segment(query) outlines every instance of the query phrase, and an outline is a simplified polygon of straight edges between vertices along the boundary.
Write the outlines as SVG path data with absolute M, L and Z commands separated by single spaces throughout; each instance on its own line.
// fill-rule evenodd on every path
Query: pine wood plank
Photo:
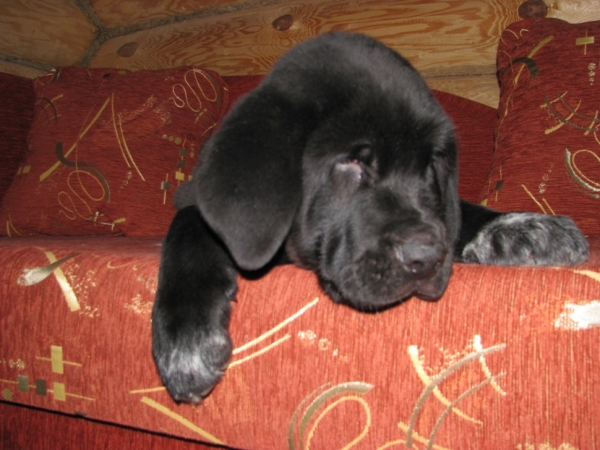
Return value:
M 0 73 L 5 73 L 31 79 L 44 75 L 46 71 L 33 68 L 21 64 L 9 63 L 11 62 L 0 61 Z
M 577 23 L 600 20 L 600 3 L 596 0 L 545 0 L 545 3 L 548 7 L 548 17 L 551 17 L 561 19 L 571 23 Z
M 152 21 L 178 15 L 186 15 L 205 11 L 209 13 L 213 10 L 222 10 L 256 6 L 258 2 L 254 0 L 155 0 L 151 2 L 144 0 L 131 0 L 127 1 L 117 0 L 90 0 L 89 2 L 105 27 L 124 27 L 148 21 Z
M 112 39 L 103 45 L 89 63 L 91 67 L 110 66 L 135 70 L 184 65 L 201 65 L 227 75 L 266 73 L 274 62 L 291 46 L 309 37 L 334 29 L 363 32 L 379 39 L 398 50 L 412 61 L 415 66 L 426 75 L 491 74 L 495 71 L 495 53 L 498 37 L 505 26 L 518 19 L 517 10 L 521 0 L 482 0 L 476 1 L 450 0 L 442 2 L 435 0 L 362 0 L 333 0 L 328 2 L 309 0 L 301 2 L 296 1 L 207 18 L 203 18 L 141 31 Z M 290 15 L 295 19 L 288 31 L 276 31 L 272 25 L 273 20 L 284 15 Z M 117 52 L 122 46 L 132 42 L 136 42 L 137 50 L 129 57 L 119 56 Z
M 102 27 L 125 27 L 118 30 L 126 34 L 106 42 L 91 61 L 90 66 L 115 66 L 134 70 L 192 64 L 213 68 L 224 74 L 254 74 L 267 72 L 275 60 L 291 46 L 313 35 L 334 29 L 365 32 L 382 40 L 406 55 L 426 77 L 431 87 L 465 96 L 492 106 L 496 105 L 498 90 L 494 76 L 497 39 L 505 26 L 518 19 L 517 12 L 521 0 L 449 0 L 444 2 L 433 0 L 330 0 L 154 0 L 150 2 L 143 0 L 89 0 L 89 5 L 100 19 Z M 13 0 L 0 2 L 0 60 L 4 54 L 10 57 L 0 63 L 0 71 L 32 78 L 46 72 L 38 67 L 77 64 L 93 40 L 96 31 L 78 5 L 82 0 Z M 549 16 L 573 22 L 600 20 L 600 2 L 588 0 L 546 0 Z M 275 30 L 272 24 L 276 18 L 289 14 L 295 19 L 288 30 Z M 116 53 L 124 44 L 132 43 L 127 50 L 137 47 L 129 58 Z M 181 18 L 206 13 L 210 16 L 181 22 Z M 38 68 L 23 66 L 14 61 L 37 62 Z M 160 27 L 152 27 L 166 18 L 174 22 Z M 147 30 L 130 33 L 138 25 Z
M 94 36 L 94 30 L 87 18 L 79 8 L 74 0 L 1 0 L 0 5 L 0 54 L 18 57 L 23 59 L 51 65 L 75 65 L 82 54 L 89 46 Z
M 426 78 L 426 82 L 430 88 L 464 97 L 483 104 L 496 108 L 498 107 L 499 97 L 499 88 L 497 79 L 495 75 L 485 75 L 481 76 L 464 76 L 444 77 Z

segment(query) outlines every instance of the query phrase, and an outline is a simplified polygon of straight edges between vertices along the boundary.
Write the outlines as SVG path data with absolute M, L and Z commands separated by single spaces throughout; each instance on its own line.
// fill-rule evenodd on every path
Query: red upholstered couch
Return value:
M 64 448 L 106 445 L 191 447 L 189 440 L 247 449 L 418 448 L 592 449 L 600 447 L 600 230 L 588 207 L 582 225 L 589 238 L 592 258 L 582 266 L 530 268 L 455 265 L 449 287 L 440 302 L 411 301 L 379 314 L 363 314 L 331 302 L 320 289 L 314 274 L 291 266 L 277 267 L 261 279 L 242 279 L 230 326 L 236 349 L 226 376 L 201 406 L 175 405 L 162 386 L 152 361 L 150 327 L 161 240 L 173 212 L 169 202 L 178 183 L 188 178 L 202 143 L 237 97 L 257 83 L 257 77 L 221 77 L 196 67 L 130 74 L 112 70 L 65 68 L 33 81 L 0 74 L 0 187 L 3 199 L 0 214 L 0 434 L 5 448 Z M 460 194 L 468 200 L 502 204 L 503 190 L 523 181 L 501 182 L 494 137 L 513 116 L 508 106 L 518 99 L 504 92 L 499 124 L 495 109 L 447 94 L 435 93 L 456 123 L 460 142 Z M 522 40 L 534 32 L 538 22 L 519 25 L 504 37 L 506 45 L 517 42 L 517 50 L 529 55 L 532 47 Z M 558 174 L 588 173 L 582 180 L 595 187 L 582 158 L 571 172 L 553 164 L 554 174 L 543 180 L 551 189 Z M 547 203 L 541 189 L 526 189 L 542 206 Z M 534 75 L 522 74 L 520 83 L 538 83 Z M 591 132 L 589 152 L 599 155 Z M 536 203 L 520 207 L 538 211 Z M 562 213 L 563 207 L 545 211 Z

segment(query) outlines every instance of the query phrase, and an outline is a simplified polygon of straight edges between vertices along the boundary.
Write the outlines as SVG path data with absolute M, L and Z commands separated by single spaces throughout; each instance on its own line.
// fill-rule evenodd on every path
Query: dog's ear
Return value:
M 443 167 L 439 169 L 445 174 L 445 179 L 444 183 L 441 187 L 445 195 L 443 202 L 445 209 L 444 213 L 447 226 L 448 238 L 455 242 L 458 238 L 460 230 L 460 200 L 458 194 L 458 150 L 454 130 L 447 132 L 444 146 L 446 157 L 443 161 Z
M 196 202 L 205 220 L 226 245 L 238 266 L 249 271 L 261 268 L 272 259 L 288 234 L 302 197 L 302 154 L 310 125 L 307 121 L 310 116 L 280 94 L 263 85 L 242 99 L 225 119 L 221 127 L 207 143 L 201 153 L 201 160 L 194 174 L 196 186 Z

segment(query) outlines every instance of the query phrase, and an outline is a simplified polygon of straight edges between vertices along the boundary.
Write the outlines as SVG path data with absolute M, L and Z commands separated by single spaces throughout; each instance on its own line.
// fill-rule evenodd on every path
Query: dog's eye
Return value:
M 367 145 L 361 145 L 359 149 L 358 148 L 356 157 L 362 161 L 368 162 L 372 159 L 373 155 L 373 152 L 371 146 Z
M 364 173 L 363 165 L 359 161 L 352 159 L 354 160 L 345 160 L 337 162 L 334 166 L 332 176 L 336 190 L 340 194 L 347 194 L 356 191 L 363 181 Z
M 345 158 L 338 160 L 334 166 L 332 174 L 337 193 L 345 195 L 357 191 L 359 187 L 370 183 L 373 179 L 377 178 L 377 163 L 372 146 L 367 143 L 362 142 L 353 146 Z
M 353 159 L 354 160 L 347 160 L 336 163 L 334 170 L 337 176 L 358 182 L 362 181 L 363 173 L 363 167 L 361 163 L 357 160 Z
M 376 163 L 375 157 L 375 153 L 371 145 L 364 143 L 354 145 L 354 149 L 350 153 L 350 158 L 360 163 L 366 167 L 373 167 Z

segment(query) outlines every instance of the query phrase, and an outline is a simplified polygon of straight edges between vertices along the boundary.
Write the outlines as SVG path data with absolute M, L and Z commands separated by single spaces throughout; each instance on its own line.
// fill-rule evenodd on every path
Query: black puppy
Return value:
M 175 401 L 199 402 L 221 378 L 231 356 L 232 346 L 228 331 L 231 300 L 235 298 L 237 270 L 260 270 L 280 254 L 299 266 L 313 270 L 332 299 L 367 312 L 395 305 L 413 295 L 426 300 L 438 300 L 447 286 L 453 260 L 498 265 L 563 265 L 584 262 L 589 252 L 584 237 L 570 218 L 524 213 L 501 214 L 457 199 L 457 148 L 452 124 L 416 70 L 394 51 L 367 36 L 337 32 L 323 35 L 297 46 L 282 57 L 258 88 L 243 98 L 229 114 L 218 131 L 205 143 L 193 180 L 182 186 L 176 197 L 177 214 L 164 241 L 157 294 L 153 312 L 153 355 L 163 381 Z

